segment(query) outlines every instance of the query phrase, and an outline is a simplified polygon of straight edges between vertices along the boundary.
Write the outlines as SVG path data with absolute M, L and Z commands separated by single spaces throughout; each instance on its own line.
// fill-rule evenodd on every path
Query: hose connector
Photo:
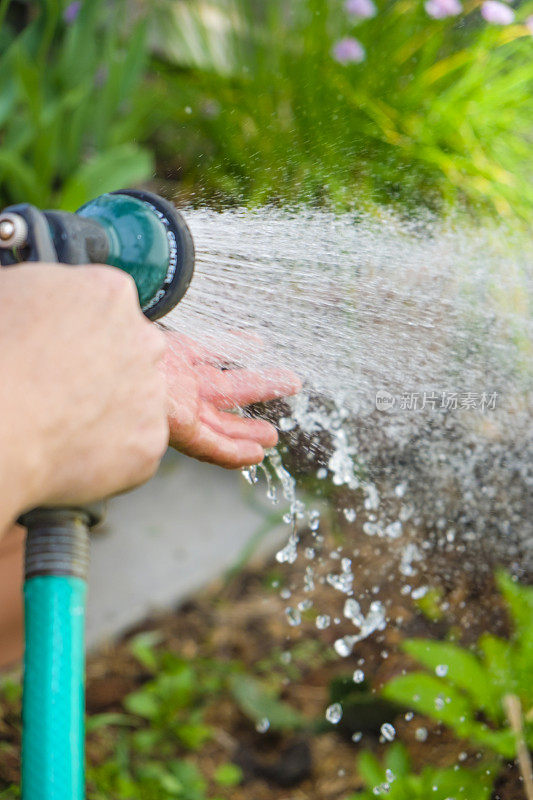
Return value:
M 89 564 L 89 529 L 103 518 L 101 507 L 96 504 L 85 508 L 37 508 L 23 515 L 18 521 L 28 529 L 25 553 L 25 579 L 37 576 L 71 576 L 87 580 Z

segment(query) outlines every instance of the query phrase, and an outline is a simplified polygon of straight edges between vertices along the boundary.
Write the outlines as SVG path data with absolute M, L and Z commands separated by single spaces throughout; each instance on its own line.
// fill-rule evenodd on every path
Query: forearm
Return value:
M 3 429 L 0 435 L 0 540 L 14 523 L 19 515 L 26 507 L 26 480 L 22 466 L 21 460 L 8 442 L 8 437 Z M 0 405 L 0 415 L 2 410 Z
M 39 471 L 37 463 L 35 442 L 28 435 L 28 410 L 16 398 L 14 389 L 17 385 L 17 372 L 5 357 L 0 359 L 0 373 L 2 377 L 2 384 L 0 388 L 0 539 L 4 535 L 21 513 L 41 500 L 38 483 Z

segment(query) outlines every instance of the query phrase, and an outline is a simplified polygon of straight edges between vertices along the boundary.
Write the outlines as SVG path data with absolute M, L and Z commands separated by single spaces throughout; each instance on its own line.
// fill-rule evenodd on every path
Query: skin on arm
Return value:
M 36 263 L 0 269 L 0 536 L 22 511 L 40 505 L 74 505 L 104 498 L 150 479 L 167 447 L 169 434 L 166 407 L 166 384 L 159 364 L 165 351 L 164 334 L 142 316 L 134 283 L 123 271 L 103 266 L 69 267 Z

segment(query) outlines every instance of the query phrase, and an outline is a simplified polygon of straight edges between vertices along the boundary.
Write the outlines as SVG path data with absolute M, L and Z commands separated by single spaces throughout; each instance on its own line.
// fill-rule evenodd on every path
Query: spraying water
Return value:
M 500 562 L 522 577 L 533 567 L 532 313 L 532 244 L 499 229 L 473 230 L 425 217 L 406 222 L 385 211 L 375 216 L 338 215 L 321 211 L 262 211 L 190 211 L 187 217 L 197 245 L 197 277 L 180 308 L 167 322 L 174 330 L 217 343 L 219 362 L 262 370 L 284 366 L 292 369 L 304 379 L 303 392 L 267 411 L 282 433 L 281 444 L 262 465 L 273 502 L 279 487 L 289 506 L 284 518 L 290 529 L 287 541 L 277 554 L 277 562 L 293 564 L 301 553 L 306 564 L 301 582 L 283 590 L 288 625 L 299 626 L 306 612 L 313 612 L 319 631 L 337 625 L 333 645 L 340 658 L 350 656 L 359 642 L 384 629 L 388 620 L 387 601 L 376 597 L 383 581 L 399 575 L 403 594 L 419 601 L 428 590 L 430 563 L 441 581 L 453 580 L 458 569 L 485 577 Z M 344 530 L 343 544 L 328 552 L 320 527 L 320 495 L 340 508 Z M 312 599 L 317 585 L 329 586 L 334 594 L 321 609 Z M 250 483 L 257 482 L 257 469 L 244 471 Z M 297 493 L 298 484 L 306 490 L 307 503 Z

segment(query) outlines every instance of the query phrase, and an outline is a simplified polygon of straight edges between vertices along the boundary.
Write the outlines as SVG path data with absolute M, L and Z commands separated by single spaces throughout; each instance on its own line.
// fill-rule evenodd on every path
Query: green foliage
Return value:
M 203 721 L 204 708 L 222 693 L 228 673 L 235 668 L 207 660 L 186 660 L 168 652 L 157 654 L 149 648 L 145 640 L 133 647 L 145 665 L 155 670 L 154 678 L 125 698 L 124 706 L 129 713 L 149 722 L 151 728 L 138 731 L 134 736 L 137 748 L 143 751 L 149 751 L 168 740 L 175 739 L 188 749 L 197 750 L 210 736 L 210 729 Z
M 222 24 L 210 28 L 193 4 L 161 4 L 158 53 L 166 53 L 166 63 L 158 63 L 159 118 L 156 141 L 162 169 L 177 170 L 195 188 L 206 194 L 250 202 L 328 200 L 341 205 L 362 201 L 397 202 L 413 206 L 421 201 L 435 208 L 459 200 L 494 209 L 499 213 L 529 215 L 533 202 L 530 125 L 533 114 L 533 42 L 524 24 L 503 28 L 482 23 L 477 5 L 458 23 L 457 19 L 430 20 L 420 0 L 378 0 L 378 15 L 359 24 L 356 32 L 368 55 L 362 64 L 340 65 L 331 56 L 332 44 L 351 30 L 342 3 L 318 0 L 290 3 L 280 0 L 259 4 L 238 0 L 218 0 Z M 523 21 L 532 10 L 528 1 L 517 12 Z M 173 18 L 174 8 L 187 9 L 187 21 L 177 14 Z
M 309 721 L 289 705 L 279 700 L 276 693 L 271 690 L 263 683 L 247 675 L 233 676 L 230 685 L 232 693 L 241 710 L 257 724 L 268 719 L 269 727 L 275 730 L 298 730 L 307 726 Z
M 216 769 L 214 777 L 218 784 L 223 787 L 233 787 L 238 785 L 242 781 L 243 775 L 241 768 L 235 764 L 231 763 L 226 763 L 221 765 Z
M 175 797 L 184 800 L 206 800 L 206 783 L 194 766 L 183 760 L 176 760 L 165 762 L 147 761 L 132 770 L 130 761 L 122 766 L 116 758 L 96 768 L 88 768 L 88 781 L 99 788 L 88 792 L 88 800 L 107 800 L 111 795 L 119 800 L 136 800 L 141 797 L 145 800 L 170 800 Z
M 489 749 L 506 758 L 513 758 L 516 752 L 515 735 L 508 726 L 504 706 L 504 696 L 512 694 L 518 697 L 525 712 L 525 734 L 529 746 L 533 748 L 533 722 L 529 713 L 533 705 L 533 685 L 531 679 L 533 672 L 533 588 L 519 585 L 504 573 L 499 573 L 498 583 L 514 623 L 514 633 L 509 641 L 485 633 L 479 640 L 476 654 L 452 643 L 423 640 L 410 640 L 404 643 L 404 649 L 431 672 L 414 672 L 397 677 L 384 687 L 383 694 L 388 699 L 406 705 L 450 727 L 458 736 Z
M 0 206 L 13 202 L 30 202 L 42 206 L 57 206 L 73 210 L 97 194 L 140 182 L 153 173 L 153 160 L 149 151 L 134 143 L 143 129 L 149 95 L 138 93 L 147 60 L 145 23 L 141 21 L 125 30 L 126 8 L 124 0 L 113 3 L 96 0 L 82 3 L 77 18 L 69 25 L 63 19 L 64 3 L 50 0 L 39 5 L 40 10 L 20 32 L 6 21 L 0 29 L 0 72 L 2 79 L 0 98 Z
M 485 766 L 476 770 L 470 770 L 458 768 L 440 768 L 426 767 L 418 774 L 413 773 L 406 749 L 399 743 L 394 743 L 387 751 L 382 766 L 372 753 L 365 751 L 358 758 L 358 770 L 369 788 L 353 796 L 350 800 L 374 800 L 376 796 L 385 796 L 390 800 L 451 800 L 488 800 L 494 779 L 493 770 Z
M 181 756 L 183 751 L 199 749 L 211 737 L 211 730 L 203 720 L 204 711 L 226 692 L 231 675 L 239 669 L 235 663 L 223 664 L 207 659 L 184 659 L 160 647 L 160 634 L 151 632 L 138 635 L 132 641 L 130 647 L 134 655 L 154 677 L 124 699 L 124 706 L 128 714 L 109 713 L 90 717 L 87 726 L 88 734 L 105 734 L 107 726 L 113 728 L 113 756 L 100 765 L 88 768 L 88 800 L 107 800 L 111 796 L 120 800 L 172 800 L 208 800 L 207 783 L 193 764 Z M 213 779 L 222 787 L 236 786 L 242 779 L 241 768 L 226 762 L 217 768 Z

